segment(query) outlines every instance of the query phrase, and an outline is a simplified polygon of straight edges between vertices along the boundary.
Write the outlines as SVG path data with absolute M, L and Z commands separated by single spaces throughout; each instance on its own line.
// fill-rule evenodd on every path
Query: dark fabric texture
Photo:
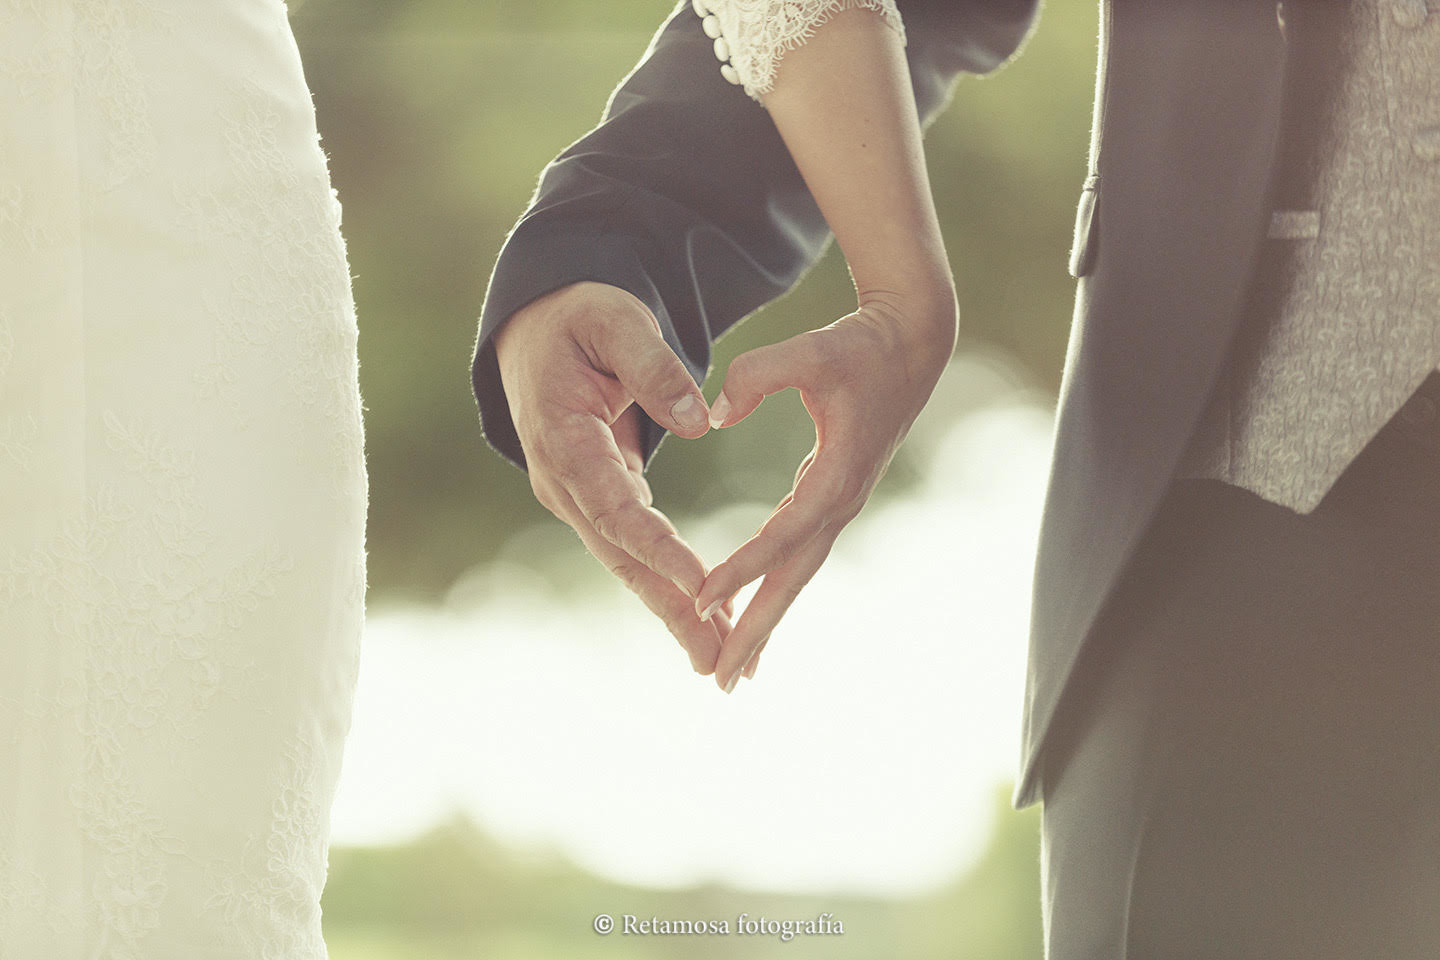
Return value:
M 1214 479 L 1173 481 L 1071 676 L 1043 759 L 1042 884 L 1048 959 L 1347 960 L 1363 957 L 1421 960 L 1440 956 L 1440 596 L 1440 377 L 1436 372 L 1350 466 L 1314 513 L 1304 516 Z
M 1071 669 L 1124 563 L 1146 527 L 1199 420 L 1240 322 L 1241 308 L 1268 224 L 1287 51 L 1273 2 L 1262 0 L 1105 0 L 1102 20 L 1096 121 L 1092 133 L 1088 233 L 1076 242 L 1092 249 L 1081 277 L 1058 405 L 1055 443 L 1036 560 L 1021 738 L 1020 772 L 1012 800 L 1017 809 L 1038 802 L 1043 792 L 1037 766 L 1054 709 Z
M 1348 0 L 1288 0 L 1279 10 L 1291 63 L 1285 78 L 1273 202 L 1276 209 L 1307 210 L 1317 209 L 1316 185 L 1323 159 L 1317 149 L 1334 117 L 1333 102 L 1349 66 L 1342 54 L 1348 47 L 1342 43 Z

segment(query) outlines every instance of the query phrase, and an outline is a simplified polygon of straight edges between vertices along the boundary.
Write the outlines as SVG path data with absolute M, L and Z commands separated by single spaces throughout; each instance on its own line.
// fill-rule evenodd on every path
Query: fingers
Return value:
M 812 382 L 822 363 L 815 339 L 806 333 L 785 340 L 748 351 L 734 358 L 727 369 L 722 390 L 711 409 L 710 425 L 715 427 L 730 426 L 741 421 L 758 407 L 765 397 L 790 387 L 804 387 Z
M 762 646 L 800 592 L 824 562 L 839 533 L 841 525 L 837 525 L 811 540 L 783 569 L 773 572 L 766 577 L 738 621 L 723 642 L 714 668 L 716 683 L 728 693 L 732 692 L 742 670 Z
M 752 537 L 709 572 L 695 600 L 695 610 L 703 621 L 724 600 L 731 597 L 747 584 L 788 563 L 830 523 L 837 520 L 848 521 L 851 508 L 849 490 L 843 471 L 844 455 L 827 450 L 799 474 L 800 479 L 793 490 Z
M 664 514 L 649 505 L 648 484 L 637 482 L 610 430 L 600 418 L 579 413 L 558 426 L 545 444 L 540 463 L 531 466 L 532 483 L 541 499 L 573 503 L 593 531 L 654 572 L 676 584 L 686 594 L 694 598 L 704 583 L 706 570 L 701 558 L 687 546 Z M 552 493 L 542 496 L 550 486 L 558 487 L 563 496 Z
M 688 655 L 693 669 L 701 675 L 711 674 L 722 642 L 731 630 L 730 617 L 719 610 L 710 622 L 702 622 L 695 615 L 689 597 L 673 584 L 597 533 L 588 523 L 577 505 L 572 501 L 561 509 L 561 517 L 577 531 L 586 547 L 660 618 Z
M 580 535 L 588 550 L 604 563 L 658 615 L 686 649 L 697 672 L 710 673 L 721 641 L 728 633 L 733 608 L 705 624 L 694 615 L 693 602 L 708 569 L 661 512 L 653 508 L 653 494 L 645 477 L 640 438 L 641 410 L 670 431 L 695 438 L 708 431 L 707 407 L 699 388 L 676 352 L 666 343 L 654 315 L 637 297 L 609 285 L 584 281 L 532 302 L 524 314 L 538 319 L 508 322 L 502 374 L 536 498 Z
M 637 415 L 638 407 L 631 403 L 611 427 L 617 446 L 630 473 L 631 479 L 644 505 L 653 506 L 653 492 L 644 474 L 645 465 L 641 445 L 639 419 Z M 729 612 L 733 617 L 733 609 Z
M 668 430 L 690 439 L 701 437 L 709 430 L 709 408 L 699 387 L 673 349 L 664 339 L 652 313 L 636 300 L 638 311 L 622 313 L 598 326 L 588 337 L 599 367 L 615 376 L 650 417 Z
M 801 479 L 809 469 L 814 460 L 817 449 L 813 449 L 801 463 L 798 467 L 792 482 L 792 489 L 799 484 Z
M 753 679 L 761 654 L 769 640 L 769 635 L 767 634 L 750 658 L 748 662 L 742 670 L 742 675 L 748 679 Z

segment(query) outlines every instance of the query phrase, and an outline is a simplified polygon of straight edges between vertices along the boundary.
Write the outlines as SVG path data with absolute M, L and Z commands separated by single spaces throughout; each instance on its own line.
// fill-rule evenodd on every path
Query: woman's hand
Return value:
M 842 528 L 860 511 L 931 393 L 954 349 L 957 321 L 953 281 L 930 190 L 917 109 L 902 38 L 876 10 L 854 6 L 828 15 L 805 43 L 784 53 L 770 91 L 761 98 L 844 255 L 857 291 L 858 310 L 821 329 L 738 356 L 727 371 L 724 389 L 711 410 L 711 425 L 728 427 L 750 413 L 766 395 L 795 385 L 816 425 L 816 445 L 797 472 L 794 488 L 753 538 L 708 573 L 694 607 L 703 617 L 753 579 L 766 577 L 738 622 L 722 642 L 714 670 L 717 683 L 729 692 L 742 671 L 753 676 L 757 654 L 794 598 L 821 565 Z
M 829 325 L 737 356 L 727 370 L 722 391 L 711 408 L 711 426 L 732 427 L 756 409 L 765 396 L 796 386 L 816 428 L 816 444 L 797 471 L 794 487 L 754 536 L 709 572 L 694 605 L 705 620 L 752 580 L 766 578 L 723 642 L 714 670 L 717 683 L 729 693 L 742 672 L 752 678 L 762 646 L 797 595 L 822 564 L 844 526 L 860 512 L 932 392 L 955 348 L 958 312 L 952 287 L 918 297 L 882 293 L 862 294 L 860 308 Z

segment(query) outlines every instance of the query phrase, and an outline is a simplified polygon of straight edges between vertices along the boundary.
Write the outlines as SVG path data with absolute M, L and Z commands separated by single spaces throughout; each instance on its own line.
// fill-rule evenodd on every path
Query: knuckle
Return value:
M 824 335 L 823 329 L 808 331 L 797 340 L 798 360 L 813 365 L 831 365 L 845 358 L 836 337 Z
M 626 325 L 627 316 L 625 312 L 614 305 L 606 305 L 602 308 L 585 310 L 577 313 L 572 322 L 583 325 L 592 342 L 608 342 L 622 333 Z
M 625 516 L 633 504 L 629 501 L 607 504 L 599 508 L 587 518 L 601 535 L 612 542 L 618 537 L 623 528 Z
M 773 570 L 787 563 L 796 556 L 817 531 L 813 526 L 805 529 L 788 529 L 774 540 L 776 547 L 770 559 L 769 569 Z
M 586 518 L 598 533 L 607 540 L 611 540 L 615 525 L 614 520 L 616 509 L 611 506 L 604 506 L 587 514 Z
M 629 588 L 633 591 L 635 588 L 635 580 L 633 571 L 628 563 L 617 561 L 608 561 L 605 565 L 613 575 Z
M 752 558 L 758 561 L 758 567 L 767 572 L 782 564 L 794 551 L 804 535 L 797 530 L 789 528 L 782 522 L 773 517 L 764 523 L 748 544 L 752 553 Z
M 734 400 L 736 395 L 745 391 L 756 370 L 761 358 L 755 350 L 741 354 L 732 359 L 725 373 L 724 384 L 726 393 Z
M 835 485 L 834 496 L 841 513 L 846 513 L 852 510 L 858 511 L 865 499 L 867 485 L 864 477 L 857 474 L 846 474 Z
M 654 551 L 665 545 L 675 537 L 673 532 L 658 524 L 655 529 L 647 535 L 641 545 L 648 551 Z
M 855 518 L 862 510 L 868 500 L 868 495 L 863 489 L 845 496 L 842 500 L 843 506 L 839 514 L 846 522 Z
M 565 490 L 577 490 L 586 489 L 597 471 L 593 456 L 574 452 L 573 448 L 563 453 L 557 445 L 556 454 L 551 461 L 551 474 L 558 487 Z
M 831 475 L 821 479 L 817 479 L 815 483 L 816 487 L 815 491 L 820 501 L 833 510 L 847 504 L 854 489 L 851 478 L 844 475 Z
M 570 490 L 575 488 L 575 484 L 578 474 L 573 465 L 565 461 L 553 462 L 550 472 L 550 481 L 557 490 Z

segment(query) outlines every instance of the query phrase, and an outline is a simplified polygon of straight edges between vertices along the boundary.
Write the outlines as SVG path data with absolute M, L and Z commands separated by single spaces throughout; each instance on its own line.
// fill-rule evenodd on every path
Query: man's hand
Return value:
M 862 297 L 861 308 L 829 325 L 737 356 L 727 370 L 723 389 L 713 406 L 711 424 L 718 427 L 740 423 L 767 395 L 796 386 L 816 428 L 816 444 L 797 471 L 794 487 L 754 536 L 710 572 L 693 607 L 705 619 L 722 611 L 740 588 L 762 576 L 766 577 L 732 631 L 728 632 L 714 668 L 717 683 L 729 693 L 741 674 L 753 676 L 761 648 L 796 596 L 821 566 L 842 529 L 860 512 L 932 392 L 953 352 L 958 325 L 953 290 L 917 301 L 890 296 Z
M 729 615 L 702 623 L 692 604 L 706 578 L 707 567 L 653 503 L 643 472 L 637 404 L 657 423 L 690 440 L 708 432 L 708 407 L 700 390 L 661 333 L 659 323 L 644 303 L 622 288 L 585 280 L 558 289 L 530 302 L 503 323 L 493 336 L 502 383 L 524 455 L 533 493 L 544 506 L 577 531 L 586 547 L 654 611 L 686 650 L 693 668 L 702 675 L 710 674 L 729 626 Z

